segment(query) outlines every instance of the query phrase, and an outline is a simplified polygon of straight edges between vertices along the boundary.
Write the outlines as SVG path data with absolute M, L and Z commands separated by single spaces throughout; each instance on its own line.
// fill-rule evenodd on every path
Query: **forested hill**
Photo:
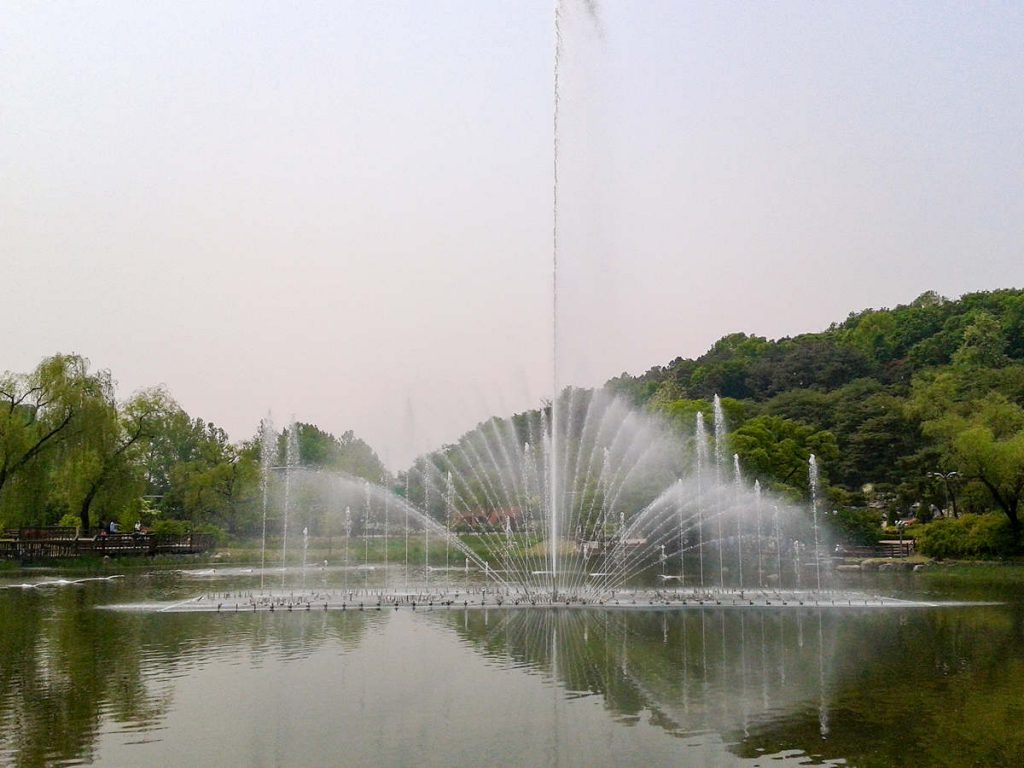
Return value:
M 696 410 L 704 410 L 715 393 L 722 397 L 734 432 L 733 447 L 754 476 L 797 493 L 806 488 L 806 478 L 795 467 L 811 451 L 824 457 L 835 500 L 864 504 L 863 489 L 897 511 L 944 506 L 949 491 L 965 510 L 1000 509 L 1015 521 L 1024 486 L 1024 290 L 1011 289 L 968 294 L 952 301 L 929 291 L 907 305 L 855 313 L 824 331 L 775 340 L 739 333 L 725 336 L 697 360 L 679 358 L 634 377 L 625 373 L 607 383 L 610 388 L 647 407 L 669 414 L 686 430 Z M 937 472 L 958 472 L 950 488 L 935 480 Z
M 908 389 L 915 373 L 931 368 L 949 365 L 967 341 L 969 362 L 994 365 L 1024 361 L 1024 289 L 966 294 L 958 300 L 949 300 L 929 291 L 909 304 L 890 309 L 870 309 L 851 314 L 844 322 L 831 325 L 827 330 L 774 341 L 740 332 L 723 337 L 698 359 L 677 358 L 664 366 L 656 366 L 636 378 L 626 373 L 610 381 L 608 385 L 642 403 L 657 399 L 725 397 L 762 402 L 797 388 L 832 392 L 859 379 L 870 379 L 888 387 Z

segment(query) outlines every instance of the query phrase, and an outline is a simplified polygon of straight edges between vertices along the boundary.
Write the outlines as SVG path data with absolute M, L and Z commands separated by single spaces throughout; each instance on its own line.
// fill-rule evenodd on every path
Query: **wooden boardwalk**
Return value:
M 76 529 L 53 528 L 7 530 L 0 532 L 0 559 L 27 562 L 77 557 L 90 554 L 113 557 L 124 556 L 154 556 L 160 554 L 197 554 L 214 549 L 214 537 L 209 534 L 194 534 L 181 536 L 164 534 L 136 533 L 78 536 Z

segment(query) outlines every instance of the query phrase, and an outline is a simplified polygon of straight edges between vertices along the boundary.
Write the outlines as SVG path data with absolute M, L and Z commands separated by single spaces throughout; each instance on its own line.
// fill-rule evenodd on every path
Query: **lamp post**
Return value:
M 956 502 L 955 493 L 951 493 L 950 486 L 950 481 L 959 476 L 958 471 L 943 472 L 939 470 L 934 472 L 929 472 L 927 476 L 938 479 L 942 479 L 943 483 L 946 505 L 947 509 L 951 505 L 954 519 L 959 517 Z

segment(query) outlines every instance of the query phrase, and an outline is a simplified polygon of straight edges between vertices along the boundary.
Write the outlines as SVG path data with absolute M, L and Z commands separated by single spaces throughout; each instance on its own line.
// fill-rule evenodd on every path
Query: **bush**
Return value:
M 921 527 L 917 536 L 917 546 L 920 552 L 930 557 L 943 558 L 958 558 L 1001 557 L 1013 554 L 1015 547 L 1009 521 L 1004 515 L 994 513 L 982 515 L 965 515 L 958 519 L 944 519 L 935 521 Z
M 189 534 L 190 524 L 188 521 L 174 520 L 159 520 L 154 522 L 149 531 L 154 534 L 182 536 Z
M 207 523 L 198 523 L 194 527 L 190 521 L 169 519 L 155 521 L 148 529 L 150 533 L 162 535 L 186 536 L 193 532 L 199 534 L 209 534 L 214 536 L 217 545 L 223 545 L 227 538 L 225 531 L 217 526 Z
M 81 523 L 79 515 L 69 513 L 61 517 L 57 524 L 58 527 L 71 528 L 79 529 Z

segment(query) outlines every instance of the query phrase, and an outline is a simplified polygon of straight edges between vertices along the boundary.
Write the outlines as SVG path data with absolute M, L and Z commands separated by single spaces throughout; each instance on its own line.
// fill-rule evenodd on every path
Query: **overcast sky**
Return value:
M 115 374 L 121 394 L 163 382 L 188 412 L 219 423 L 236 439 L 248 438 L 269 409 L 280 425 L 292 415 L 334 432 L 355 429 L 395 468 L 488 416 L 536 406 L 551 390 L 551 315 L 553 14 L 551 2 L 42 2 L 3 0 L 0 20 L 0 369 L 28 371 L 46 354 L 77 351 Z M 561 382 L 587 385 L 701 352 L 726 332 L 744 331 L 774 337 L 822 329 L 857 309 L 906 303 L 930 288 L 949 296 L 1024 283 L 1024 3 L 764 3 L 602 2 L 597 24 L 571 2 L 564 12 L 561 127 Z

